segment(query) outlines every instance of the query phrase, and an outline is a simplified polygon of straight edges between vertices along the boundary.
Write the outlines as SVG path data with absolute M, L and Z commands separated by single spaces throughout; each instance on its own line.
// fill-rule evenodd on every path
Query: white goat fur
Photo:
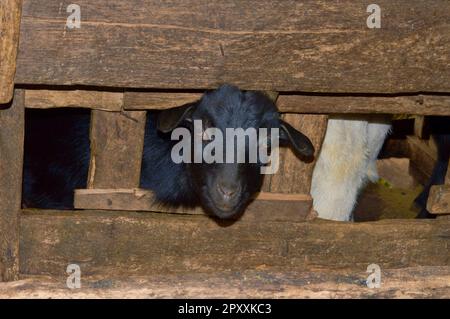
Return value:
M 342 221 L 354 220 L 352 213 L 357 200 L 358 194 L 368 181 L 375 182 L 379 179 L 376 164 L 378 154 L 391 127 L 389 119 L 383 116 L 367 116 L 338 115 L 329 117 L 327 130 L 324 140 L 312 177 L 311 194 L 313 198 L 313 205 L 320 218 Z

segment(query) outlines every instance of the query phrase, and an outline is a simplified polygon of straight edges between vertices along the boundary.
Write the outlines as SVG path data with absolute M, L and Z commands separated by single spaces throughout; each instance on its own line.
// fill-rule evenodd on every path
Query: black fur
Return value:
M 25 129 L 23 185 L 23 205 L 27 207 L 57 209 L 68 209 L 73 208 L 73 190 L 77 188 L 86 188 L 90 151 L 89 131 L 90 123 L 90 111 L 82 109 L 65 109 L 39 110 L 27 109 L 25 117 Z

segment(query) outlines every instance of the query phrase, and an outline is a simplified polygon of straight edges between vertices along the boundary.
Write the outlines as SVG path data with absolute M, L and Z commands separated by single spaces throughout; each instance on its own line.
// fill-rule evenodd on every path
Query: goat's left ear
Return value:
M 308 137 L 303 134 L 294 128 L 286 122 L 280 119 L 280 134 L 279 132 L 280 143 L 285 142 L 289 142 L 295 151 L 300 155 L 306 157 L 312 157 L 314 153 L 314 147 Z
M 185 120 L 190 120 L 190 117 L 197 103 L 191 103 L 182 106 L 168 109 L 159 112 L 157 119 L 157 129 L 163 133 L 167 133 L 175 129 L 179 124 Z

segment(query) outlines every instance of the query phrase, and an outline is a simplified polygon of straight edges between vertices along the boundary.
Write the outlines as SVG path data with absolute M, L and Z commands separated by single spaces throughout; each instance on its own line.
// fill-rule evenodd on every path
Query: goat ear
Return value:
M 190 116 L 196 104 L 195 103 L 191 103 L 182 106 L 168 109 L 162 111 L 158 113 L 157 120 L 157 129 L 163 133 L 167 133 L 171 131 L 177 127 L 182 121 L 186 120 L 190 120 Z
M 280 119 L 280 142 L 289 142 L 295 151 L 300 155 L 306 157 L 312 157 L 314 153 L 314 147 L 308 137 L 303 134 L 294 128 L 286 122 Z

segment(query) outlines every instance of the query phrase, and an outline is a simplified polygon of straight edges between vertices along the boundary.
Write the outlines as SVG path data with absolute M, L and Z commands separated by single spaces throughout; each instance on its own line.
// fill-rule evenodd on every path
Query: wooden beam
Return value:
M 401 96 L 370 96 L 366 97 L 354 96 L 332 95 L 323 96 L 317 95 L 279 95 L 278 99 L 275 92 L 273 97 L 277 99 L 277 105 L 280 112 L 295 113 L 325 114 L 330 113 L 376 113 L 401 114 L 446 115 L 450 115 L 450 96 L 425 95 Z M 124 93 L 120 92 L 64 89 L 48 90 L 32 89 L 25 92 L 25 107 L 30 108 L 80 107 L 110 111 L 133 110 L 165 109 L 193 102 L 201 98 L 202 93 L 170 92 L 142 92 L 129 91 Z
M 370 263 L 377 263 L 382 269 L 415 266 L 449 266 L 450 256 L 447 252 L 450 242 L 450 220 L 385 220 L 377 222 L 358 223 L 322 221 L 302 222 L 283 221 L 271 222 L 238 221 L 230 225 L 218 224 L 217 220 L 200 215 L 190 215 L 102 211 L 56 211 L 26 210 L 21 218 L 20 267 L 22 274 L 68 276 L 65 272 L 68 264 L 75 263 L 80 265 L 83 275 L 104 274 L 111 276 L 115 274 L 135 275 L 198 272 L 243 271 L 247 269 L 264 269 L 268 267 L 279 267 L 285 271 L 303 269 L 309 266 L 341 268 L 367 267 Z
M 430 298 L 449 299 L 450 266 L 411 267 L 398 269 L 381 269 L 381 282 L 379 288 L 369 289 L 366 284 L 368 274 L 365 266 L 343 269 L 325 268 L 302 268 L 288 271 L 266 268 L 254 270 L 208 273 L 200 273 L 194 270 L 188 273 L 172 274 L 153 274 L 149 276 L 125 276 L 105 274 L 98 276 L 81 276 L 81 289 L 69 289 L 61 283 L 66 280 L 60 277 L 38 276 L 25 276 L 18 282 L 0 284 L 0 299 L 20 298 L 43 298 L 47 299 L 84 298 L 121 298 L 150 298 L 224 298 L 229 299 L 268 298 L 303 298 L 307 299 L 324 298 L 418 298 Z
M 450 115 L 450 96 L 442 95 L 433 95 L 377 96 L 356 96 L 334 95 L 300 95 L 279 95 L 277 103 L 278 108 L 284 112 L 319 113 L 374 113 L 397 114 L 436 115 Z
M 140 111 L 109 112 L 97 110 L 93 110 L 91 120 L 91 154 L 88 178 L 88 188 L 132 188 L 139 187 L 146 118 L 146 112 Z
M 382 8 L 382 29 L 369 29 L 366 24 L 368 16 L 366 2 L 349 0 L 331 2 L 326 0 L 278 1 L 275 11 L 271 0 L 251 0 L 232 4 L 219 0 L 184 0 L 172 1 L 162 5 L 160 0 L 148 0 L 143 7 L 141 0 L 104 0 L 98 1 L 80 0 L 76 3 L 81 7 L 81 28 L 65 29 L 68 14 L 66 10 L 71 0 L 56 1 L 50 0 L 24 0 L 20 45 L 16 82 L 23 84 L 87 85 L 117 87 L 187 89 L 213 88 L 222 83 L 233 83 L 245 89 L 306 92 L 385 93 L 414 92 L 450 92 L 450 26 L 448 22 L 449 2 L 445 0 L 432 1 L 410 0 L 406 11 L 404 1 L 380 0 L 376 3 Z
M 427 203 L 427 210 L 432 214 L 450 214 L 450 185 L 433 185 L 430 190 L 430 191 Z
M 201 93 L 193 93 L 161 92 L 125 92 L 124 99 L 124 110 L 135 110 L 158 109 L 165 109 L 180 106 L 185 104 L 194 102 L 200 99 L 202 95 Z
M 4 110 L 0 110 L 0 281 L 9 281 L 18 279 L 19 265 L 19 218 L 21 206 L 22 177 L 23 161 L 24 121 L 24 106 L 23 91 L 16 89 L 11 108 Z
M 22 4 L 22 0 L 2 0 L 0 3 L 0 104 L 4 104 L 10 102 L 14 93 L 14 80 L 16 69 L 16 60 L 19 41 L 19 32 Z
M 280 149 L 280 167 L 278 172 L 270 176 L 270 192 L 285 193 L 292 193 L 309 194 L 314 166 L 316 161 L 325 135 L 327 124 L 327 115 L 285 114 L 284 114 L 283 119 L 310 138 L 315 148 L 314 158 L 304 161 L 295 155 L 291 149 L 286 147 Z
M 88 108 L 109 111 L 121 111 L 123 103 L 123 92 L 88 91 L 84 90 L 25 90 L 25 107 L 28 108 L 40 108 L 39 109 L 67 107 Z
M 145 211 L 180 214 L 185 214 L 204 215 L 205 213 L 200 207 L 196 208 L 176 208 L 159 205 L 156 200 L 152 191 L 140 189 L 80 189 L 75 191 L 74 208 L 79 209 L 112 210 Z M 247 208 L 245 213 L 239 218 L 245 220 L 252 220 L 256 222 L 279 221 L 299 221 L 313 218 L 309 215 L 312 205 L 312 200 L 309 195 L 299 194 L 288 194 L 260 193 L 252 203 Z
M 370 113 L 403 114 L 442 115 L 450 115 L 450 96 L 440 95 L 415 95 L 393 96 L 351 96 L 339 95 L 283 94 L 278 96 L 277 101 L 277 108 L 282 112 L 320 114 L 335 113 Z M 202 95 L 198 93 L 152 92 L 125 92 L 124 109 L 132 110 L 137 109 L 141 110 L 148 109 L 163 109 L 178 106 L 198 100 Z

